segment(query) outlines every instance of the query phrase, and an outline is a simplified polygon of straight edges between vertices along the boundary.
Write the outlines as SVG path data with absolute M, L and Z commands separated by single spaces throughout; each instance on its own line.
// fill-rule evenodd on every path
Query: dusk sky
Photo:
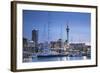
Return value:
M 27 38 L 27 39 L 31 40 L 32 36 L 32 31 L 33 29 L 37 29 L 39 31 L 38 34 L 39 35 L 38 38 L 39 42 L 41 42 L 48 41 L 48 38 L 50 42 L 51 41 L 56 41 L 61 38 L 64 42 L 67 38 L 66 29 L 67 24 L 68 25 L 70 29 L 69 34 L 69 42 L 79 42 L 90 43 L 91 37 L 91 14 L 89 13 L 84 13 L 80 12 L 82 13 L 76 12 L 60 12 L 56 11 L 58 12 L 52 11 L 43 11 L 27 10 L 23 10 L 23 37 Z M 47 30 L 49 29 L 49 31 Z M 48 27 L 49 25 L 49 28 Z

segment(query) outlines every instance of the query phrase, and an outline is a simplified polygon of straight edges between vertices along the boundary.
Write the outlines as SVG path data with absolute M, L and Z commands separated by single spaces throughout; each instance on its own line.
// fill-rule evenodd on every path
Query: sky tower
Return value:
M 68 24 L 66 29 L 67 35 L 67 43 L 69 43 L 69 29 L 70 31 Z

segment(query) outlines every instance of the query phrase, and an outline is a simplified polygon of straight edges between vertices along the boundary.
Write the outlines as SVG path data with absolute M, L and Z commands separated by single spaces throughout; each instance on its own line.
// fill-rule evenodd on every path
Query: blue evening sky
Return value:
M 69 41 L 72 42 L 79 42 L 90 43 L 91 35 L 91 14 L 89 13 L 84 13 L 80 12 L 82 13 L 76 12 L 60 12 L 56 11 L 58 12 L 52 11 L 43 11 L 27 10 L 23 10 L 23 37 L 27 38 L 27 39 L 31 40 L 32 36 L 32 31 L 33 29 L 37 29 L 39 31 L 38 34 L 39 35 L 38 38 L 39 42 L 50 41 L 56 41 L 61 38 L 64 42 L 65 41 L 67 37 L 66 30 L 66 26 L 68 25 L 70 29 L 69 34 Z

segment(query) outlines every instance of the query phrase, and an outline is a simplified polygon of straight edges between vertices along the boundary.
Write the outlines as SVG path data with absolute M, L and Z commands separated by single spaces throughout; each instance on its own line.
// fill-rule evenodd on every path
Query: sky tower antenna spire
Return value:
M 67 22 L 66 26 L 66 30 L 67 36 L 67 43 L 69 43 L 69 30 L 70 30 Z

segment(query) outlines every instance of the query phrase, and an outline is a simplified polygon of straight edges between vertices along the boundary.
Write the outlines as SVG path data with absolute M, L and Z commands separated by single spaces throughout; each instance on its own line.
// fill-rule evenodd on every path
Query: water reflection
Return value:
M 65 57 L 36 57 L 32 58 L 32 62 L 42 62 L 55 61 L 62 61 L 75 60 L 83 60 L 88 59 L 90 58 L 82 57 L 69 57 L 63 56 Z

